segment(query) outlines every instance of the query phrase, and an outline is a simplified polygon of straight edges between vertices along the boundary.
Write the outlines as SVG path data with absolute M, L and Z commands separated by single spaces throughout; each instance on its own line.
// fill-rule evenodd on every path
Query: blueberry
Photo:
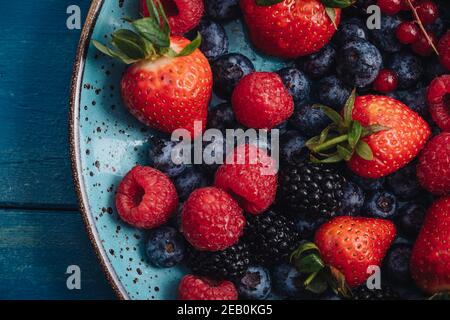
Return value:
M 416 112 L 423 117 L 429 117 L 428 109 L 428 105 L 426 100 L 426 96 L 427 88 L 423 87 L 424 88 L 419 88 L 402 91 L 398 91 L 394 93 L 393 97 L 406 105 L 411 109 Z
M 351 182 L 347 182 L 343 189 L 344 194 L 342 204 L 339 210 L 338 209 L 337 215 L 342 215 L 355 216 L 359 214 L 364 204 L 365 196 L 363 190 L 356 184 Z
M 191 168 L 186 170 L 183 174 L 177 177 L 174 181 L 175 186 L 177 190 L 180 201 L 185 201 L 194 190 L 203 187 L 207 186 L 208 180 L 201 172 L 195 169 Z
M 394 218 L 397 213 L 397 200 L 394 194 L 386 191 L 376 191 L 369 194 L 364 204 L 363 210 L 366 215 L 371 217 L 378 218 Z
M 336 49 L 330 44 L 326 44 L 320 51 L 307 56 L 300 60 L 299 60 L 298 64 L 311 78 L 317 79 L 322 77 L 328 74 L 331 70 L 334 64 L 336 55 Z
M 339 46 L 343 45 L 351 40 L 360 39 L 368 40 L 368 31 L 366 27 L 363 22 L 359 19 L 355 18 L 351 18 L 341 23 L 334 37 L 334 39 Z
M 392 55 L 388 65 L 389 68 L 396 71 L 398 78 L 398 89 L 406 89 L 410 88 L 416 84 L 421 78 L 423 74 L 423 67 L 420 59 L 416 56 L 408 52 L 399 52 Z
M 329 76 L 322 79 L 318 82 L 316 91 L 319 102 L 336 110 L 341 110 L 351 93 L 351 89 L 347 86 L 339 79 L 335 76 Z
M 154 229 L 149 232 L 149 235 L 146 248 L 146 252 L 150 263 L 158 267 L 166 268 L 175 266 L 183 260 L 185 253 L 185 244 L 182 237 L 174 228 L 168 227 L 159 227 L 161 228 Z
M 399 213 L 396 221 L 399 228 L 408 238 L 414 239 L 418 234 L 422 226 L 426 213 L 426 209 L 422 204 L 414 203 L 408 203 L 403 206 L 399 209 Z
M 409 244 L 394 244 L 390 249 L 387 254 L 384 260 L 384 265 L 388 276 L 391 281 L 398 283 L 407 283 L 411 281 L 410 273 L 409 269 L 409 265 L 412 249 Z
M 226 34 L 225 30 L 221 24 L 211 21 L 203 19 L 200 23 L 198 27 L 198 32 L 201 34 L 202 38 L 200 49 L 204 54 L 207 58 L 207 59 L 211 61 L 228 52 L 229 45 L 228 38 Z
M 306 139 L 298 132 L 293 130 L 284 135 L 281 141 L 280 154 L 280 158 L 283 163 L 293 164 L 297 163 L 302 162 L 307 158 L 308 152 L 305 146 Z
M 379 190 L 383 188 L 385 182 L 385 178 L 384 177 L 377 179 L 365 178 L 358 175 L 352 172 L 348 172 L 347 176 L 348 176 L 349 179 L 357 184 L 365 191 L 372 191 Z
M 425 58 L 424 65 L 424 75 L 426 79 L 426 81 L 431 82 L 434 78 L 438 77 L 447 73 L 447 71 L 442 65 L 439 61 L 439 59 L 437 56 L 433 56 L 426 59 Z
M 222 97 L 229 97 L 240 80 L 245 76 L 255 71 L 254 65 L 248 58 L 241 54 L 237 53 L 230 53 L 217 58 L 211 65 L 214 77 L 214 84 L 215 92 Z
M 425 25 L 425 29 L 435 35 L 437 39 L 440 39 L 443 35 L 446 30 L 446 22 L 440 17 L 439 16 L 433 24 Z
M 316 230 L 323 224 L 329 220 L 324 216 L 318 216 L 320 217 L 315 216 L 311 217 L 310 215 L 304 214 L 300 214 L 296 213 L 293 218 L 295 225 L 296 230 L 299 234 L 301 238 L 305 240 L 309 240 L 314 237 Z
M 310 92 L 311 90 L 311 86 L 310 81 L 306 75 L 306 74 L 296 68 L 292 67 L 288 67 L 277 71 L 277 72 L 281 78 L 285 86 L 286 87 L 296 103 L 306 103 L 309 99 Z
M 290 124 L 293 128 L 298 130 L 303 133 L 307 137 L 311 137 L 319 134 L 325 127 L 331 123 L 331 121 L 320 108 L 315 108 L 311 105 L 306 105 L 304 106 L 297 106 L 295 110 L 293 115 L 290 120 Z
M 186 168 L 186 164 L 175 164 L 172 158 L 172 151 L 180 142 L 170 140 L 163 137 L 154 136 L 150 138 L 151 145 L 149 151 L 149 165 L 161 171 L 166 174 L 170 177 L 173 178 L 178 176 L 184 172 Z
M 274 291 L 284 297 L 297 297 L 304 291 L 303 286 L 303 279 L 301 274 L 297 271 L 295 267 L 289 264 L 283 263 L 275 266 L 272 273 L 273 281 Z
M 212 139 L 212 141 L 203 141 L 203 147 L 202 145 L 203 155 L 203 163 L 200 165 L 198 165 L 201 169 L 203 173 L 205 173 L 207 177 L 213 177 L 216 171 L 220 165 L 224 163 L 225 159 L 226 151 L 226 140 L 224 136 L 217 136 Z
M 380 29 L 375 28 L 370 30 L 371 39 L 374 44 L 381 50 L 386 52 L 391 53 L 397 52 L 401 50 L 402 46 L 396 37 L 395 33 L 396 27 L 403 21 L 397 16 L 391 16 L 382 14 L 381 19 Z
M 404 200 L 410 200 L 417 196 L 421 192 L 421 188 L 419 183 L 417 179 L 416 172 L 415 163 L 413 163 L 397 171 L 386 178 L 386 182 L 387 186 L 399 199 Z
M 374 81 L 380 71 L 382 64 L 382 57 L 378 49 L 373 45 L 365 40 L 359 39 L 347 43 L 338 50 L 337 57 L 337 68 L 338 76 L 348 85 L 352 87 L 365 87 Z
M 236 120 L 232 107 L 229 103 L 223 103 L 209 110 L 208 117 L 208 128 L 217 129 L 224 132 L 228 129 L 233 129 L 241 127 Z
M 266 268 L 258 266 L 254 266 L 248 268 L 243 277 L 239 280 L 238 287 L 239 294 L 245 299 L 258 300 L 263 300 L 267 298 L 271 292 L 271 280 L 269 272 Z
M 239 0 L 205 0 L 205 6 L 206 14 L 211 18 L 218 21 L 227 21 L 232 20 L 238 17 L 240 12 L 239 7 Z

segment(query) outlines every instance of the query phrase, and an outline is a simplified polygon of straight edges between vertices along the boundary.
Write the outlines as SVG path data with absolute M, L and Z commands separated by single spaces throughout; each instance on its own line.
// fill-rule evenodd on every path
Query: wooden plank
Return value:
M 53 207 L 76 208 L 76 201 L 71 180 L 70 165 L 68 154 L 67 131 L 68 101 L 72 66 L 80 33 L 80 30 L 70 30 L 66 28 L 67 6 L 74 4 L 79 5 L 84 17 L 90 4 L 90 0 L 54 0 L 38 1 L 28 0 L 24 2 L 3 1 L 0 13 L 0 29 L 2 33 L 0 42 L 0 205 L 36 207 Z
M 46 212 L 36 211 L 0 210 L 0 299 L 114 299 L 115 297 L 100 267 L 84 228 L 81 217 L 77 212 Z M 68 290 L 66 284 L 67 277 L 66 270 L 69 265 L 78 265 L 81 270 L 81 290 Z

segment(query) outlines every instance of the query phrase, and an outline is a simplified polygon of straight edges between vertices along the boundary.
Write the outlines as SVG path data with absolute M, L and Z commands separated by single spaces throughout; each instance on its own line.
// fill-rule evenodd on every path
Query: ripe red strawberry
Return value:
M 246 76 L 239 82 L 232 95 L 232 105 L 237 121 L 244 125 L 251 128 L 264 129 L 270 129 L 280 124 L 290 117 L 294 110 L 294 102 L 292 97 L 284 85 L 279 75 L 268 72 L 255 72 Z
M 429 106 L 429 110 L 432 117 L 435 122 L 439 127 L 442 131 L 450 132 L 450 75 L 444 75 L 434 79 L 430 84 L 428 88 L 427 95 L 427 101 Z
M 182 218 L 182 232 L 189 243 L 197 249 L 208 251 L 214 251 L 223 250 L 237 243 L 242 233 L 246 222 L 242 210 L 234 199 L 224 191 L 220 189 L 211 187 L 198 189 L 193 192 L 183 206 L 181 220 Z
M 207 117 L 207 110 L 212 91 L 212 74 L 210 66 L 205 56 L 197 49 L 201 41 L 200 37 L 190 43 L 187 39 L 177 36 L 170 37 L 170 30 L 164 13 L 161 7 L 153 6 L 159 14 L 150 18 L 137 20 L 130 23 L 135 31 L 122 29 L 115 32 L 112 36 L 112 43 L 113 49 L 94 41 L 94 45 L 102 52 L 123 62 L 131 65 L 124 73 L 121 83 L 121 91 L 124 103 L 133 115 L 145 124 L 151 127 L 168 133 L 181 128 L 185 129 L 194 134 L 194 121 L 202 121 L 201 128 L 205 128 Z M 155 25 L 160 25 L 160 30 L 155 30 Z
M 277 181 L 278 177 L 276 173 L 275 161 L 264 151 L 255 146 L 246 144 L 238 147 L 227 157 L 227 161 L 217 171 L 215 177 L 215 186 L 222 189 L 234 197 L 245 211 L 254 214 L 259 214 L 263 212 L 274 202 L 277 189 Z
M 420 156 L 417 168 L 417 174 L 420 184 L 426 189 L 432 193 L 438 195 L 445 195 L 450 194 L 450 133 L 444 132 L 435 137 L 430 140 L 423 150 Z
M 446 196 L 438 200 L 430 207 L 421 230 L 413 248 L 410 264 L 411 274 L 416 283 L 421 289 L 430 294 L 449 291 L 450 289 L 450 197 Z
M 450 29 L 439 41 L 438 45 L 438 49 L 440 61 L 443 66 L 448 70 L 450 70 Z
M 232 282 L 226 281 L 214 282 L 208 279 L 204 278 L 197 277 L 192 275 L 185 275 L 182 279 L 179 285 L 178 292 L 178 299 L 181 300 L 238 300 L 238 293 L 236 288 Z
M 172 214 L 176 209 L 178 205 L 178 199 L 175 187 L 169 178 L 159 171 L 153 168 L 148 167 L 136 166 L 126 175 L 120 184 L 116 196 L 116 206 L 120 217 L 126 222 L 135 227 L 149 229 L 158 227 L 167 222 Z
M 335 162 L 346 160 L 350 169 L 359 175 L 368 178 L 377 178 L 386 176 L 398 170 L 410 162 L 419 152 L 425 144 L 431 134 L 430 128 L 426 121 L 404 104 L 394 99 L 384 96 L 371 95 L 355 97 L 353 93 L 347 102 L 343 112 L 344 117 L 327 107 L 322 107 L 334 122 L 332 126 L 326 129 L 321 137 L 316 137 L 308 141 L 307 145 L 313 152 L 321 156 L 321 160 L 313 157 L 313 161 L 320 162 Z M 335 131 L 336 135 L 326 138 L 329 133 Z M 326 152 L 326 157 L 322 156 Z
M 324 45 L 328 43 L 335 32 L 340 20 L 341 9 L 335 7 L 334 12 L 335 17 L 333 22 L 329 16 L 328 17 L 325 5 L 319 0 L 284 0 L 278 3 L 275 1 L 267 1 L 265 2 L 277 4 L 268 5 L 260 4 L 264 1 L 252 0 L 239 0 L 252 42 L 255 46 L 267 54 L 287 58 L 296 58 L 300 56 L 304 56 L 319 51 Z
M 160 0 L 168 17 L 168 21 L 172 34 L 181 35 L 193 29 L 199 24 L 204 12 L 204 5 L 203 0 Z M 140 6 L 142 14 L 146 17 L 150 16 L 147 4 L 147 0 L 140 0 Z M 155 4 L 156 0 L 154 0 Z

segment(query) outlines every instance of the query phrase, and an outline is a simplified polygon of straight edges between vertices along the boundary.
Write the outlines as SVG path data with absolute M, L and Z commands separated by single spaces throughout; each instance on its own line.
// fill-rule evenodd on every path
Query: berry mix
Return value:
M 445 0 L 204 0 L 142 0 L 139 5 L 143 18 L 130 22 L 131 29 L 116 30 L 110 47 L 94 42 L 100 51 L 129 65 L 122 78 L 121 89 L 124 104 L 137 119 L 162 133 L 151 136 L 148 166 L 135 166 L 123 179 L 116 193 L 116 210 L 124 221 L 137 228 L 148 229 L 146 252 L 149 263 L 158 268 L 169 268 L 184 263 L 191 272 L 180 280 L 178 298 L 185 300 L 206 300 L 265 299 L 275 296 L 291 299 L 364 300 L 442 298 L 450 293 L 450 3 Z M 215 139 L 215 155 L 225 159 L 243 154 L 254 161 L 196 165 L 174 164 L 171 156 L 176 144 L 166 135 L 181 127 L 196 136 L 195 122 L 202 122 L 201 129 L 280 129 L 279 170 L 273 170 L 275 162 L 270 152 L 248 143 L 241 144 L 230 155 L 224 152 L 224 141 Z M 223 24 L 241 18 L 247 27 L 249 40 L 257 51 L 286 60 L 286 67 L 276 72 L 257 71 L 250 59 L 242 54 L 228 51 L 229 42 Z M 369 5 L 378 5 L 381 11 L 380 28 L 368 28 Z M 374 265 L 381 269 L 381 288 L 369 289 L 366 282 Z M 212 91 L 226 102 L 208 110 Z

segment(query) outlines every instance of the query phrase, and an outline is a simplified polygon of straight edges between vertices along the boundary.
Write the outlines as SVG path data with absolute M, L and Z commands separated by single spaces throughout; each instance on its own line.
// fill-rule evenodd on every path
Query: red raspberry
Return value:
M 424 57 L 429 56 L 433 53 L 433 49 L 430 43 L 423 33 L 419 33 L 418 39 L 414 42 L 411 44 L 412 51 L 419 55 L 424 56 Z M 434 34 L 433 33 L 428 31 L 428 35 L 430 38 L 432 43 L 436 45 L 437 44 L 437 40 Z
M 397 87 L 398 79 L 397 73 L 390 69 L 382 69 L 379 73 L 373 84 L 374 89 L 379 92 L 386 93 L 394 91 Z
M 176 209 L 178 205 L 178 198 L 175 187 L 169 178 L 161 172 L 151 167 L 136 166 L 126 175 L 120 184 L 116 196 L 116 206 L 120 217 L 125 221 L 131 225 L 139 228 L 150 229 L 158 227 L 167 222 L 171 215 Z
M 419 162 L 417 168 L 417 174 L 420 184 L 427 190 L 436 195 L 446 195 L 450 194 L 450 133 L 445 132 L 436 136 L 430 140 L 423 150 L 419 158 Z
M 402 6 L 402 0 L 378 0 L 377 3 L 377 4 L 382 12 L 388 15 L 394 15 L 398 13 L 401 10 Z
M 234 197 L 245 211 L 254 214 L 259 214 L 263 212 L 274 202 L 277 189 L 277 182 L 278 178 L 276 173 L 275 162 L 265 151 L 259 149 L 255 146 L 246 144 L 238 147 L 227 157 L 227 161 L 217 170 L 215 178 L 215 186 L 224 190 Z
M 192 275 L 185 275 L 182 279 L 179 285 L 178 292 L 179 290 L 178 297 L 179 300 L 238 300 L 238 293 L 236 288 L 232 282 L 226 281 L 214 282 L 208 279 L 204 278 L 196 277 Z
M 400 24 L 396 29 L 396 36 L 399 41 L 400 42 L 404 44 L 410 44 L 416 41 L 418 38 L 420 31 L 418 26 L 413 22 L 409 21 L 405 21 Z
M 292 115 L 294 108 L 294 102 L 292 97 L 284 85 L 280 76 L 274 73 L 264 72 L 255 72 L 246 76 L 239 82 L 232 95 L 232 103 L 236 118 L 243 125 L 251 128 L 264 129 L 270 129 L 280 124 L 286 120 Z
M 243 215 L 243 211 L 235 200 L 223 190 L 213 187 L 198 189 L 193 192 L 185 203 L 182 210 L 182 231 L 185 237 L 190 244 L 199 250 L 212 251 L 216 251 L 223 250 L 237 243 L 242 233 L 246 222 Z
M 427 101 L 429 106 L 429 110 L 434 121 L 443 131 L 450 132 L 450 75 L 443 75 L 433 80 L 428 88 L 427 95 Z
M 182 35 L 196 27 L 199 23 L 203 15 L 204 9 L 204 5 L 203 0 L 160 0 L 164 8 L 165 12 L 168 17 L 169 25 L 171 30 L 171 34 Z M 144 16 L 147 17 L 149 16 L 149 12 L 147 6 L 147 0 L 141 0 L 141 11 Z
M 447 32 L 440 40 L 438 44 L 438 49 L 440 61 L 443 66 L 448 70 L 450 70 L 450 31 L 447 31 Z
M 432 24 L 435 22 L 439 15 L 439 10 L 437 5 L 432 1 L 428 0 L 423 0 L 416 8 L 417 14 L 420 20 L 423 24 Z

